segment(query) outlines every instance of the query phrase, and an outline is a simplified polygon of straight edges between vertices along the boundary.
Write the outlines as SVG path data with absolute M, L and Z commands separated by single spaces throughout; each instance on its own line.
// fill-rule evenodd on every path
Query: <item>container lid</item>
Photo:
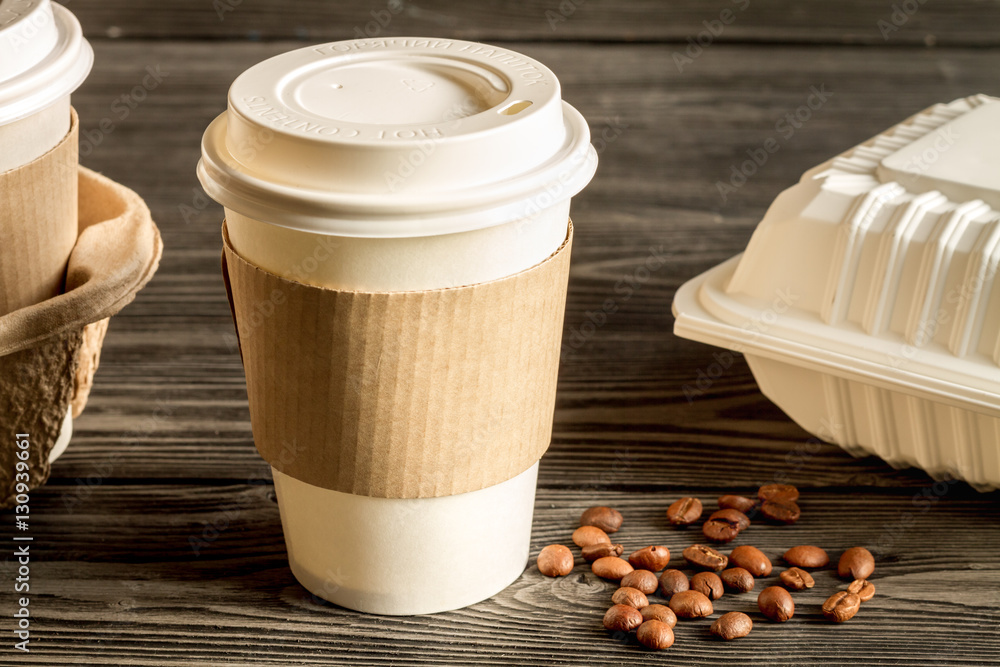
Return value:
M 681 286 L 674 301 L 676 335 L 869 383 L 981 412 L 1000 412 L 1000 219 L 995 175 L 1000 173 L 1000 153 L 996 152 L 1000 100 L 981 95 L 937 105 L 806 173 L 798 184 L 779 195 L 756 230 L 745 252 Z
M 562 100 L 556 75 L 539 62 L 510 50 L 459 40 L 399 37 L 337 42 L 295 50 L 264 61 L 240 75 L 229 90 L 228 110 L 212 122 L 204 134 L 198 175 L 208 194 L 220 203 L 251 218 L 306 231 L 351 236 L 419 236 L 472 230 L 528 217 L 579 192 L 594 175 L 597 159 L 584 117 Z
M 74 91 L 86 78 L 93 63 L 93 51 L 83 36 L 79 22 L 67 9 L 48 0 L 1 0 L 0 5 L 0 125 L 10 123 L 36 113 Z

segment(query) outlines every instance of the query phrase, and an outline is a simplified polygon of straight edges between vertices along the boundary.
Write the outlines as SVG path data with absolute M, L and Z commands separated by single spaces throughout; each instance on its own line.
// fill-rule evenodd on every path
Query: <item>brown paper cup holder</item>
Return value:
M 78 201 L 78 236 L 70 254 L 62 294 L 0 315 L 0 460 L 0 507 L 12 506 L 15 492 L 16 433 L 29 433 L 29 487 L 33 489 L 47 481 L 50 471 L 49 457 L 70 405 L 74 418 L 84 410 L 110 317 L 127 305 L 155 273 L 162 251 L 162 241 L 145 202 L 134 192 L 92 170 L 72 164 L 77 171 Z M 22 178 L 21 168 L 0 174 L 0 204 L 21 211 L 39 207 L 37 202 L 18 208 L 25 198 L 25 189 L 11 179 Z

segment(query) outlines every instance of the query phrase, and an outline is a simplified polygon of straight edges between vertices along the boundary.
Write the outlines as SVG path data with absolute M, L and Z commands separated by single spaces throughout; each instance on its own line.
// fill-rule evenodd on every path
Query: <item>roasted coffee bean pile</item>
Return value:
M 584 511 L 572 538 L 596 576 L 619 583 L 602 623 L 607 630 L 620 633 L 635 631 L 637 641 L 650 649 L 666 649 L 674 644 L 674 628 L 678 620 L 703 618 L 713 615 L 713 603 L 727 592 L 741 594 L 754 590 L 757 579 L 772 576 L 773 566 L 768 556 L 755 546 L 739 545 L 726 554 L 707 544 L 695 544 L 683 549 L 682 556 L 688 567 L 699 571 L 690 577 L 680 570 L 667 568 L 672 559 L 668 546 L 648 545 L 623 557 L 624 547 L 609 537 L 620 530 L 625 517 L 612 507 L 596 506 Z M 756 499 L 738 495 L 722 495 L 718 500 L 719 510 L 711 513 L 701 526 L 706 540 L 723 545 L 747 529 L 758 516 L 771 523 L 790 524 L 800 519 L 799 492 L 793 485 L 771 484 L 760 487 Z M 813 588 L 817 584 L 809 571 L 828 567 L 831 562 L 826 550 L 814 545 L 798 545 L 787 550 L 782 557 L 789 567 L 777 574 L 780 584 L 763 587 L 757 598 L 757 608 L 764 617 L 778 623 L 789 621 L 796 613 L 792 593 Z M 863 603 L 873 597 L 876 587 L 868 580 L 875 568 L 873 555 L 862 546 L 845 550 L 837 564 L 838 576 L 852 581 L 846 590 L 837 591 L 822 604 L 822 616 L 840 624 L 854 617 Z M 555 543 L 542 549 L 536 560 L 541 574 L 553 577 L 569 575 L 576 561 L 567 546 Z M 747 636 L 753 630 L 753 621 L 747 613 L 731 611 L 714 620 L 709 633 L 727 641 Z M 705 510 L 700 499 L 686 496 L 671 504 L 665 513 L 671 526 L 687 527 L 700 521 Z M 668 602 L 665 606 L 650 599 L 657 592 Z

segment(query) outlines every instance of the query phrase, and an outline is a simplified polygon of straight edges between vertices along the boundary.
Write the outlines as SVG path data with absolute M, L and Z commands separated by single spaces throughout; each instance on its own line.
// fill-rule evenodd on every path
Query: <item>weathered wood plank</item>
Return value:
M 819 544 L 837 558 L 842 549 L 863 543 L 880 553 L 874 577 L 877 594 L 850 623 L 835 627 L 822 619 L 818 605 L 842 584 L 829 569 L 817 572 L 815 589 L 795 595 L 797 614 L 787 625 L 770 624 L 756 610 L 755 593 L 722 597 L 712 618 L 679 623 L 676 643 L 667 654 L 653 654 L 610 637 L 599 622 L 615 586 L 594 577 L 580 558 L 574 574 L 562 579 L 546 579 L 530 564 L 521 578 L 500 595 L 466 609 L 427 617 L 391 618 L 357 614 L 314 599 L 297 584 L 287 568 L 277 508 L 269 485 L 103 486 L 69 513 L 52 485 L 33 495 L 33 547 L 39 555 L 32 568 L 32 608 L 37 636 L 31 655 L 18 656 L 16 664 L 173 664 L 329 664 L 349 657 L 355 664 L 661 664 L 664 659 L 676 662 L 823 664 L 976 665 L 1000 662 L 995 627 L 1000 618 L 1000 570 L 994 566 L 1000 541 L 1000 508 L 996 497 L 974 494 L 961 485 L 926 486 L 927 509 L 914 503 L 914 490 L 806 492 L 802 500 L 803 519 L 792 527 L 754 524 L 731 545 L 754 544 L 775 560 L 775 572 L 755 589 L 773 583 L 782 567 L 778 555 L 796 543 Z M 665 544 L 673 552 L 673 566 L 681 566 L 680 550 L 697 540 L 697 531 L 668 528 L 662 511 L 674 498 L 699 489 L 679 488 L 673 492 L 584 492 L 542 488 L 536 502 L 532 555 L 546 543 L 566 543 L 582 509 L 597 501 L 620 508 L 627 520 L 615 538 L 629 551 L 650 544 Z M 716 616 L 732 609 L 750 612 L 756 627 L 748 639 L 726 644 L 711 639 L 706 630 Z M 195 555 L 188 538 L 201 535 L 206 523 L 222 527 L 218 537 Z M 12 561 L 7 556 L 3 576 L 11 575 Z
M 748 42 L 781 43 L 992 45 L 1000 44 L 1000 3 L 995 0 L 950 0 L 946 2 L 867 2 L 863 0 L 803 0 L 794 4 L 732 0 L 706 3 L 695 0 L 636 0 L 626 3 L 608 0 L 492 0 L 462 3 L 451 0 L 372 0 L 354 3 L 313 0 L 282 4 L 260 0 L 183 0 L 172 2 L 105 0 L 101 2 L 69 2 L 89 36 L 174 38 L 179 39 L 296 39 L 312 42 L 344 39 L 420 35 L 490 41 L 498 40 L 670 41 L 688 47 L 688 38 L 705 43 Z
M 717 46 L 684 74 L 659 66 L 669 58 L 669 46 L 524 45 L 517 46 L 551 65 L 563 79 L 565 94 L 591 121 L 596 138 L 607 128 L 598 175 L 574 204 L 575 244 L 554 442 L 542 471 L 542 485 L 663 487 L 748 484 L 787 468 L 784 457 L 809 438 L 760 395 L 743 361 L 736 361 L 705 395 L 689 403 L 683 390 L 714 362 L 714 348 L 674 338 L 669 305 L 675 289 L 688 278 L 741 250 L 770 200 L 809 167 L 931 103 L 979 91 L 1000 93 L 993 72 L 1000 69 L 1000 54 L 994 51 L 940 50 L 935 52 L 836 48 Z M 112 324 L 89 408 L 77 422 L 74 442 L 52 473 L 68 485 L 78 479 L 247 479 L 267 472 L 251 445 L 243 379 L 218 266 L 220 209 L 201 195 L 194 173 L 200 136 L 207 122 L 224 108 L 226 87 L 239 72 L 258 60 L 294 47 L 294 43 L 141 43 L 97 43 L 97 69 L 75 98 L 86 140 L 95 144 L 82 161 L 133 187 L 145 197 L 163 231 L 167 250 L 158 276 Z M 804 101 L 811 85 L 825 85 L 834 95 L 735 196 L 723 204 L 713 183 L 726 177 L 732 164 L 775 132 L 775 121 Z M 816 486 L 925 484 L 928 478 L 914 471 L 895 472 L 874 458 L 856 460 L 826 445 L 795 470 L 797 483 Z M 111 106 L 145 78 L 148 66 L 166 75 L 124 119 Z M 654 252 L 669 252 L 669 260 L 626 298 L 615 288 Z M 724 478 L 702 461 L 707 443 L 750 454 L 746 467 L 725 467 Z M 619 309 L 592 334 L 581 338 L 582 324 L 611 297 Z M 601 481 L 621 449 L 636 460 L 628 479 Z M 103 117 L 116 121 L 110 135 L 97 131 Z M 684 465 L 685 476 L 672 479 L 665 471 Z M 893 89 L 895 77 L 909 85 Z
M 1000 50 L 726 45 L 723 41 L 881 42 L 873 21 L 891 11 L 890 3 L 755 4 L 681 73 L 671 60 L 678 44 L 614 44 L 620 40 L 682 41 L 726 4 L 588 1 L 552 32 L 543 17 L 552 0 L 454 4 L 431 1 L 408 7 L 386 30 L 521 41 L 514 47 L 543 60 L 561 76 L 567 98 L 589 118 L 595 137 L 604 137 L 599 175 L 573 206 L 577 228 L 553 446 L 542 462 L 531 551 L 568 538 L 582 509 L 599 501 L 622 509 L 627 522 L 616 538 L 630 550 L 653 543 L 669 545 L 676 559 L 698 532 L 668 529 L 662 512 L 679 495 L 699 494 L 709 507 L 722 491 L 752 492 L 758 484 L 785 476 L 803 488 L 803 519 L 793 527 L 754 525 L 733 544 L 754 543 L 774 558 L 794 543 L 818 543 L 833 552 L 859 543 L 878 549 L 877 596 L 844 627 L 824 623 L 817 607 L 840 583 L 824 570 L 815 589 L 797 596 L 797 618 L 779 627 L 755 613 L 755 595 L 723 596 L 716 611 L 748 610 L 757 624 L 750 638 L 725 645 L 707 636 L 710 619 L 680 624 L 675 645 L 665 656 L 614 640 L 599 625 L 614 586 L 595 578 L 581 562 L 569 578 L 547 580 L 532 566 L 504 593 L 467 609 L 429 617 L 391 618 L 359 615 L 316 600 L 297 584 L 288 570 L 276 503 L 266 467 L 253 448 L 244 385 L 218 266 L 220 209 L 200 194 L 194 174 L 201 132 L 224 107 L 227 86 L 246 66 L 302 43 L 95 41 L 98 66 L 73 100 L 82 118 L 85 163 L 135 188 L 147 200 L 164 234 L 166 252 L 159 275 L 112 324 L 90 405 L 48 485 L 32 495 L 32 604 L 36 642 L 30 655 L 0 654 L 0 664 L 260 665 L 617 664 L 832 664 L 957 665 L 1000 664 L 996 627 L 1000 617 L 1000 494 L 977 494 L 964 484 L 935 483 L 918 471 L 893 471 L 875 458 L 853 459 L 834 446 L 815 444 L 762 396 L 740 358 L 690 403 L 683 390 L 713 363 L 715 349 L 673 337 L 669 303 L 681 282 L 742 249 L 771 199 L 807 168 L 934 102 L 979 92 L 999 94 Z M 281 5 L 245 0 L 219 22 L 211 2 L 70 4 L 93 35 L 333 39 L 382 5 L 307 2 Z M 940 43 L 993 44 L 999 1 L 927 3 L 888 44 L 920 43 L 932 31 Z M 776 121 L 805 102 L 813 85 L 833 94 L 748 183 L 723 202 L 715 184 L 775 131 Z M 625 297 L 616 287 L 653 253 L 668 252 L 669 260 Z M 610 297 L 619 308 L 591 335 L 580 326 Z M 190 538 L 206 538 L 206 524 L 222 530 L 195 552 Z M 7 553 L 0 576 L 12 579 L 14 562 Z M 143 89 L 149 66 L 162 80 Z M 113 122 L 113 133 L 98 131 L 102 117 Z M 600 42 L 546 44 L 549 39 Z

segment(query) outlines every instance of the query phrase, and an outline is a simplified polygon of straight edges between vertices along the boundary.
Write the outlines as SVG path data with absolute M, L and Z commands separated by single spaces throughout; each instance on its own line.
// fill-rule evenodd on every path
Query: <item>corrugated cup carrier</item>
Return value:
M 935 478 L 960 477 L 982 491 L 1000 487 L 1000 290 L 995 289 L 1000 248 L 1000 100 L 980 95 L 935 106 L 804 174 L 799 183 L 779 195 L 756 230 L 745 252 L 694 278 L 679 289 L 673 304 L 676 335 L 743 352 L 762 392 L 807 431 L 858 456 L 874 453 L 895 467 L 918 466 Z
M 68 98 L 88 73 L 94 56 L 71 12 L 46 0 L 26 0 L 9 7 L 0 31 L 0 164 L 0 456 L 0 507 L 10 507 L 24 490 L 37 488 L 48 478 L 51 464 L 69 443 L 73 419 L 84 410 L 110 316 L 124 307 L 154 274 L 161 252 L 160 236 L 143 201 L 135 193 L 102 176 L 78 165 L 78 121 Z M 24 461 L 27 471 L 14 467 Z M 28 473 L 28 481 L 14 475 Z M 27 440 L 27 450 L 18 446 Z

